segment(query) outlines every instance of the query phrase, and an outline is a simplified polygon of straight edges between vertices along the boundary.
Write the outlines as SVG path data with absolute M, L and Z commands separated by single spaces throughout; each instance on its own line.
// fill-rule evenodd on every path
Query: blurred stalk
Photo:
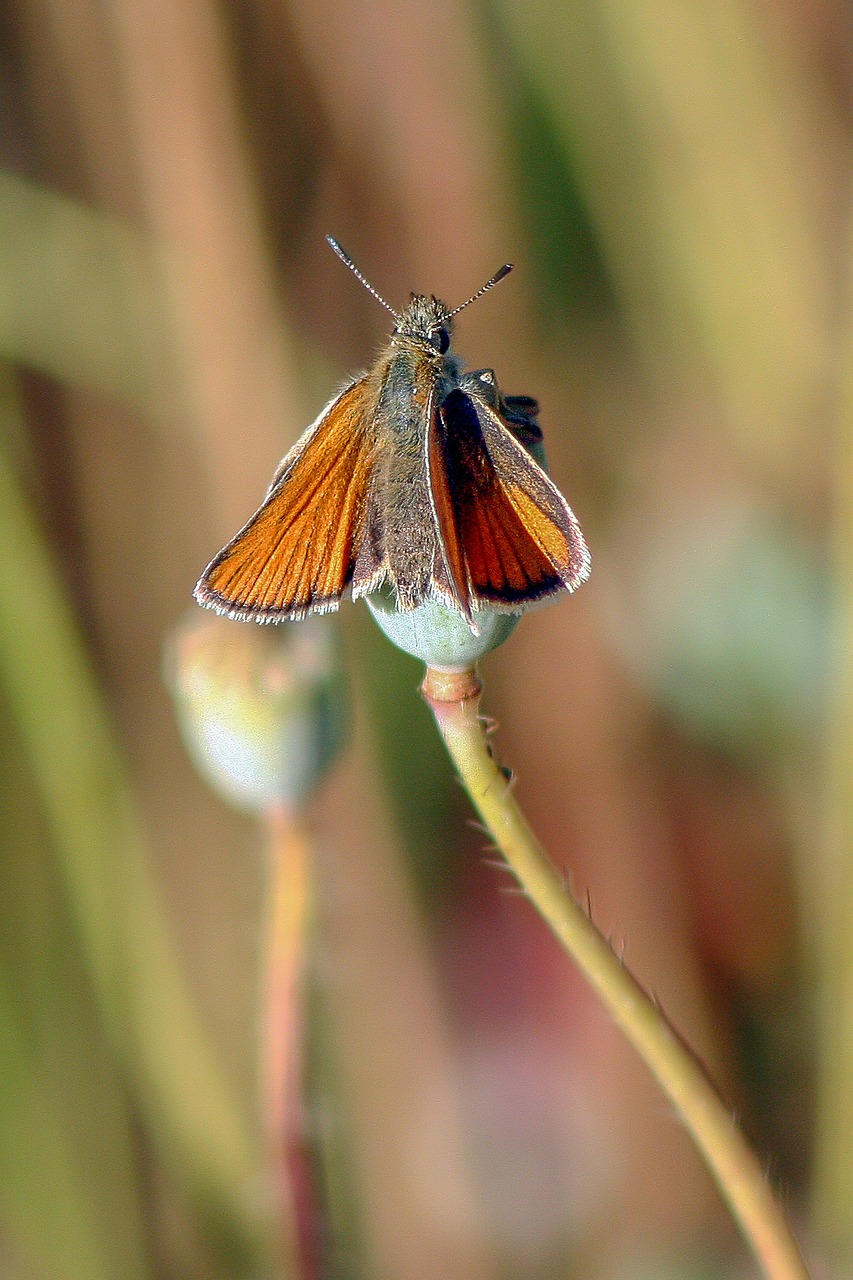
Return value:
M 301 1280 L 311 1280 L 320 1275 L 321 1227 L 312 1162 L 306 1141 L 303 1090 L 305 1035 L 305 1006 L 304 991 L 305 947 L 310 908 L 310 839 L 293 813 L 282 805 L 267 813 L 270 850 L 267 893 L 268 914 L 261 972 L 261 1106 L 271 1166 L 275 1180 L 276 1199 L 284 1228 L 285 1248 L 295 1248 L 298 1254 L 297 1274 Z
M 190 1194 L 213 1239 L 228 1256 L 250 1269 L 264 1248 L 264 1232 L 249 1199 L 260 1172 L 246 1123 L 216 1068 L 174 954 L 148 867 L 127 781 L 100 693 L 60 582 L 34 518 L 17 483 L 0 439 L 0 658 L 0 675 L 42 804 L 83 951 L 109 1039 L 141 1102 L 157 1146 Z
M 298 381 L 289 351 L 282 308 L 275 291 L 237 105 L 237 98 L 218 6 L 206 0 L 110 0 L 105 10 L 112 25 L 135 149 L 144 213 L 162 252 L 162 280 L 171 312 L 191 423 L 201 444 L 213 520 L 219 535 L 231 534 L 253 509 L 286 442 L 300 423 Z M 252 451 L 244 446 L 251 431 Z
M 835 503 L 832 551 L 836 597 L 832 681 L 830 686 L 826 770 L 825 823 L 825 862 L 818 900 L 814 936 L 821 991 L 817 1045 L 817 1104 L 812 1207 L 816 1228 L 843 1272 L 853 1270 L 853 290 L 849 290 L 846 334 L 843 339 L 840 389 L 836 435 Z M 847 268 L 848 290 L 853 277 L 853 230 L 851 226 Z
M 332 621 L 320 618 L 271 627 L 241 626 L 197 609 L 179 628 L 169 648 L 168 675 L 184 743 L 199 772 L 223 801 L 257 815 L 265 823 L 268 851 L 259 953 L 258 1040 L 258 1087 L 270 1185 L 278 1214 L 280 1244 L 294 1277 L 311 1280 L 320 1274 L 322 1234 L 313 1160 L 306 1138 L 303 1094 L 306 1022 L 305 975 L 307 934 L 311 909 L 312 842 L 301 816 L 308 799 L 342 747 L 346 725 L 346 701 Z

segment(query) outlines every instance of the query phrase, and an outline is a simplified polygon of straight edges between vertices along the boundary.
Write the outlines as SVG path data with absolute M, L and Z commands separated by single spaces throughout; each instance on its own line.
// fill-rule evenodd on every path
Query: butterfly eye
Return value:
M 446 328 L 442 327 L 432 337 L 433 344 L 436 345 L 440 354 L 444 354 L 448 351 L 450 344 L 450 339 L 449 334 Z

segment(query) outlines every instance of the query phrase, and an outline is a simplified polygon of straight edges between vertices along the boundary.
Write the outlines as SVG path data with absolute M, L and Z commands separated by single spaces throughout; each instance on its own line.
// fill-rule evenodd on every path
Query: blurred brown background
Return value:
M 532 614 L 483 666 L 488 708 L 532 823 L 603 929 L 703 1057 L 782 1190 L 820 1276 L 853 1269 L 853 650 L 853 486 L 850 267 L 851 29 L 840 0 L 665 0 L 318 3 L 293 0 L 9 0 L 0 15 L 0 1077 L 0 1271 L 11 1280 L 280 1276 L 255 1098 L 255 990 L 267 833 L 207 790 L 184 754 L 162 670 L 175 627 L 199 625 L 189 598 L 200 568 L 256 507 L 280 456 L 333 392 L 386 338 L 388 318 L 323 243 L 333 232 L 392 306 L 421 290 L 458 304 L 509 258 L 517 272 L 459 320 L 458 346 L 470 367 L 493 366 L 505 391 L 539 398 L 552 473 L 582 521 L 593 556 L 592 580 L 574 597 Z M 313 910 L 305 985 L 306 1135 L 313 1154 L 323 1276 L 410 1280 L 714 1278 L 753 1274 L 709 1178 L 655 1086 L 505 875 L 491 867 L 417 693 L 419 666 L 390 648 L 359 603 L 336 619 L 349 689 L 349 743 L 311 803 Z

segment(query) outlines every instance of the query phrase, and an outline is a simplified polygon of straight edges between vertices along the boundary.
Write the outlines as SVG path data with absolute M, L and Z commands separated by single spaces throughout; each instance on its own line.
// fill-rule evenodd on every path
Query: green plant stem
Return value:
M 454 678 L 428 668 L 423 690 L 452 759 L 472 801 L 521 886 L 571 956 L 669 1097 L 708 1165 L 724 1197 L 769 1280 L 808 1280 L 808 1273 L 793 1234 L 765 1179 L 760 1163 L 743 1138 L 732 1115 L 712 1085 L 701 1064 L 674 1031 L 655 1002 L 637 981 L 566 887 L 531 830 L 489 748 L 479 712 L 479 684 L 473 671 Z

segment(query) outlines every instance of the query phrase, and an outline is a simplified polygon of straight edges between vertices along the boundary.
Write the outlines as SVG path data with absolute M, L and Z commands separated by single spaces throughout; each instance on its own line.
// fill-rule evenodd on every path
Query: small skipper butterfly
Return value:
M 530 452 L 541 442 L 537 402 L 530 397 L 502 395 L 492 370 L 465 372 L 451 346 L 452 318 L 504 278 L 512 268 L 507 263 L 466 302 L 452 310 L 436 298 L 415 295 L 399 314 L 374 290 L 339 244 L 328 236 L 333 251 L 395 318 L 391 339 L 370 370 L 350 382 L 329 403 L 281 461 L 261 507 L 207 567 L 194 590 L 197 602 L 235 619 L 272 623 L 336 609 L 347 589 L 355 599 L 391 585 L 399 610 L 410 611 L 432 598 L 458 610 L 476 635 L 478 609 L 516 613 L 562 590 L 572 591 L 589 576 L 590 559 L 578 522 L 564 498 Z

